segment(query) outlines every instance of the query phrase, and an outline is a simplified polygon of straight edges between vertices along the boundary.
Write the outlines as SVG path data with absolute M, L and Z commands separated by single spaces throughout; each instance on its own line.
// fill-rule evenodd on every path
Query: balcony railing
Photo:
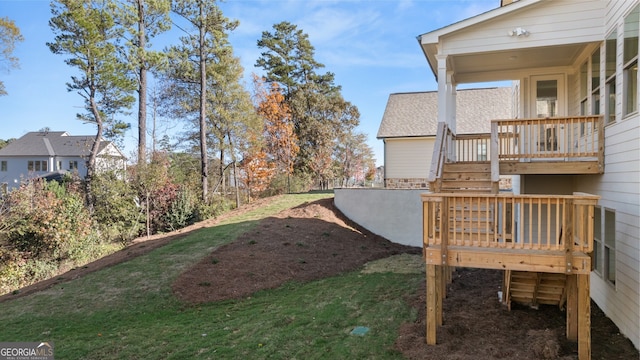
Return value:
M 492 145 L 496 150 L 497 160 L 502 161 L 508 160 L 515 161 L 548 160 L 573 161 L 602 161 L 604 140 L 603 123 L 603 116 L 582 116 L 578 117 L 547 118 L 535 119 L 509 120 L 492 120 L 492 134 L 495 134 Z
M 594 208 L 599 197 L 593 195 L 578 193 L 571 195 L 525 195 L 503 194 L 477 194 L 463 195 L 443 193 L 436 194 L 426 193 L 422 195 L 424 218 L 424 247 L 439 246 L 444 249 L 449 246 L 474 248 L 581 252 L 587 254 L 593 250 L 593 230 Z

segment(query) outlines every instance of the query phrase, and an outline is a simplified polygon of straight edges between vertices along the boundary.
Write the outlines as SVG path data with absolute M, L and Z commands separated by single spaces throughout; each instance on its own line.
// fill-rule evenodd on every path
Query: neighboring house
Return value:
M 493 140 L 498 147 L 504 145 L 492 160 L 492 170 L 522 176 L 520 185 L 514 192 L 533 196 L 541 194 L 552 200 L 589 201 L 570 195 L 577 192 L 598 195 L 599 199 L 592 216 L 582 215 L 570 217 L 577 221 L 587 221 L 583 228 L 570 228 L 566 231 L 590 230 L 588 223 L 593 218 L 593 236 L 587 231 L 582 243 L 565 242 L 569 248 L 593 242 L 593 251 L 587 249 L 580 255 L 587 267 L 575 271 L 576 262 L 565 262 L 566 272 L 577 274 L 571 287 L 577 287 L 580 299 L 586 294 L 587 300 L 579 300 L 578 332 L 580 359 L 588 359 L 588 295 L 636 346 L 640 348 L 640 125 L 638 84 L 639 2 L 631 0 L 519 0 L 474 17 L 422 35 L 417 39 L 438 82 L 438 120 L 454 131 L 458 125 L 456 91 L 457 84 L 512 80 L 517 91 L 513 121 L 492 122 Z M 523 211 L 521 227 L 511 229 L 514 243 L 535 235 L 555 220 L 548 216 L 537 224 L 529 224 L 533 210 L 541 208 L 522 197 L 522 203 L 513 205 L 514 212 Z M 568 316 L 567 335 L 575 339 L 574 327 L 570 329 Z M 563 234 L 556 221 L 556 239 Z M 455 259 L 452 248 L 448 255 L 450 259 Z M 546 268 L 547 272 L 558 271 Z
M 438 124 L 438 91 L 430 92 L 400 93 L 390 94 L 377 136 L 384 141 L 384 186 L 391 189 L 396 188 L 415 189 L 428 187 L 428 176 Z M 490 120 L 511 118 L 514 110 L 513 89 L 506 87 L 460 90 L 456 91 L 456 118 L 457 134 L 471 134 L 490 133 Z M 473 152 L 477 160 L 488 161 L 488 137 L 485 141 L 479 141 L 474 144 Z
M 21 182 L 34 178 L 50 176 L 54 173 L 71 172 L 83 178 L 87 175 L 87 164 L 91 147 L 95 140 L 95 136 L 72 136 L 65 132 L 45 131 L 47 132 L 30 132 L 10 143 L 0 150 L 0 183 L 5 191 L 19 186 Z M 126 168 L 126 159 L 122 152 L 109 141 L 102 140 L 96 160 L 96 171 L 115 170 L 123 172 Z

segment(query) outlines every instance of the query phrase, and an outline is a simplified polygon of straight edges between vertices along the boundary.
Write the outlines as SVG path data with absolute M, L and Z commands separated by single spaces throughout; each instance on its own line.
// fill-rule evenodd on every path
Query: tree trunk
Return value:
M 224 172 L 226 168 L 224 165 L 224 158 L 225 156 L 224 152 L 224 148 L 221 144 L 220 153 L 220 157 L 219 174 L 221 187 L 221 191 L 224 195 L 226 192 L 226 183 L 225 179 Z
M 239 208 L 241 204 L 240 201 L 239 189 L 237 173 L 236 161 L 234 159 L 233 164 L 234 184 L 236 196 L 236 208 Z
M 95 169 L 96 159 L 100 146 L 103 129 L 103 125 L 101 116 L 96 104 L 93 89 L 89 99 L 92 113 L 95 119 L 97 130 L 95 138 L 90 150 L 89 158 L 87 162 L 87 173 L 85 179 L 85 200 L 90 213 L 92 213 L 94 208 L 94 203 L 92 187 L 92 181 L 95 174 Z
M 144 56 L 146 45 L 144 2 L 143 0 L 137 0 L 138 14 L 138 43 L 140 54 L 144 58 L 140 59 L 139 78 L 139 87 L 138 91 L 139 95 L 138 102 L 139 107 L 138 112 L 138 163 L 146 163 L 146 122 L 147 112 L 146 108 L 147 90 L 147 65 Z
M 205 24 L 201 23 L 199 27 L 199 55 L 200 77 L 200 130 L 200 141 L 201 163 L 202 196 L 202 200 L 206 203 L 208 202 L 208 167 L 207 150 L 206 137 L 207 133 L 206 118 L 206 97 L 207 93 L 206 78 L 205 37 Z M 200 3 L 200 19 L 204 19 L 204 4 Z

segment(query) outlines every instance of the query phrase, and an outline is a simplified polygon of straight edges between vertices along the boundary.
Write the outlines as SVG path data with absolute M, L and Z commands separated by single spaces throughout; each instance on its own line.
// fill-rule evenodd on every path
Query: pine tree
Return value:
M 150 50 L 148 40 L 169 29 L 171 25 L 171 20 L 169 16 L 170 6 L 170 0 L 121 0 L 112 4 L 116 19 L 124 30 L 127 63 L 130 71 L 135 74 L 137 81 L 138 103 L 138 145 L 137 149 L 138 163 L 146 163 L 147 103 L 147 71 L 161 68 L 165 62 L 164 53 Z
M 124 109 L 131 107 L 135 99 L 131 94 L 135 89 L 135 81 L 127 76 L 126 64 L 117 55 L 121 53 L 116 42 L 121 36 L 121 30 L 116 26 L 112 12 L 108 10 L 109 1 L 87 0 L 61 0 L 52 2 L 52 17 L 49 24 L 55 35 L 55 41 L 47 44 L 52 53 L 69 56 L 64 63 L 77 69 L 79 75 L 73 76 L 67 86 L 68 91 L 75 91 L 84 99 L 86 112 L 77 115 L 80 120 L 96 124 L 97 132 L 90 153 L 87 166 L 86 185 L 87 204 L 92 208 L 93 202 L 91 187 L 91 180 L 95 173 L 96 157 L 104 132 L 112 131 L 122 124 L 114 118 Z
M 201 164 L 201 184 L 202 188 L 201 197 L 203 201 L 208 202 L 208 186 L 209 181 L 207 137 L 208 131 L 207 121 L 208 109 L 207 110 L 209 75 L 208 68 L 218 61 L 224 53 L 232 51 L 228 41 L 227 32 L 234 30 L 238 25 L 237 21 L 232 21 L 225 17 L 214 1 L 198 0 L 176 0 L 172 6 L 172 11 L 187 21 L 197 31 L 197 35 L 186 35 L 180 38 L 180 45 L 171 47 L 169 51 L 170 61 L 170 69 L 168 75 L 171 90 L 175 95 L 180 107 L 187 113 L 197 112 L 198 136 Z M 195 106 L 185 99 L 198 99 Z

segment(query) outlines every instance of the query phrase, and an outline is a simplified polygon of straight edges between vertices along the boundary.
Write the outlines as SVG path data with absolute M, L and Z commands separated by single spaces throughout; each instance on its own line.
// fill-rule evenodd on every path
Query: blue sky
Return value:
M 263 31 L 271 31 L 274 24 L 285 20 L 295 24 L 306 33 L 315 49 L 315 59 L 336 75 L 336 84 L 342 86 L 343 96 L 359 108 L 361 116 L 360 132 L 366 133 L 379 165 L 383 165 L 383 142 L 375 138 L 390 93 L 437 90 L 437 85 L 416 39 L 419 35 L 498 7 L 501 0 L 242 0 L 230 0 L 219 4 L 225 16 L 240 21 L 240 26 L 229 36 L 236 56 L 241 58 L 247 81 L 252 72 L 260 74 L 260 69 L 253 67 L 261 52 L 256 43 Z M 0 68 L 0 76 L 9 94 L 0 98 L 0 139 L 18 138 L 28 132 L 48 127 L 52 130 L 67 131 L 74 135 L 95 135 L 95 126 L 82 123 L 75 119 L 83 104 L 81 96 L 66 91 L 66 85 L 74 71 L 64 63 L 65 56 L 51 54 L 46 44 L 54 39 L 48 24 L 50 16 L 50 2 L 46 0 L 0 0 L 0 16 L 14 20 L 26 39 L 16 47 L 15 55 L 20 59 L 20 68 L 8 72 Z M 136 115 L 121 119 L 133 125 L 125 140 L 125 156 L 133 154 L 137 142 Z M 176 29 L 152 41 L 155 48 L 159 49 L 176 42 L 181 33 Z M 170 134 L 179 128 L 165 121 L 159 121 L 158 132 Z

